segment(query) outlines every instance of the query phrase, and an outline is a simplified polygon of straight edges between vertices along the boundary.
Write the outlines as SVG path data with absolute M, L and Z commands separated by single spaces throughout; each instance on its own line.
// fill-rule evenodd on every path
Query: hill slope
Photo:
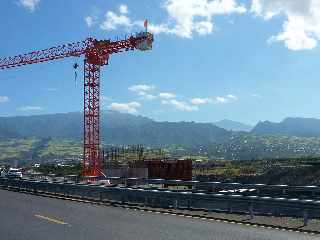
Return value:
M 224 138 L 231 133 L 225 130 L 208 123 L 179 122 L 175 123 L 171 122 L 157 122 L 145 117 L 111 111 L 105 111 L 102 115 L 101 125 L 103 142 L 111 144 L 135 144 L 156 145 L 179 144 L 183 145 L 202 144 L 207 144 Z M 26 138 L 28 137 L 82 140 L 83 118 L 82 113 L 65 113 L 59 114 L 17 117 L 4 117 L 0 118 L 0 138 Z
M 217 127 L 223 128 L 229 131 L 241 131 L 248 132 L 252 130 L 253 126 L 239 122 L 226 119 L 216 122 L 214 122 L 214 125 L 219 126 Z
M 310 137 L 320 137 L 320 119 L 308 118 L 287 118 L 282 121 L 283 122 L 277 123 L 267 121 L 261 122 L 260 122 L 252 129 L 251 133 L 258 134 L 268 134 L 285 135 L 289 136 Z

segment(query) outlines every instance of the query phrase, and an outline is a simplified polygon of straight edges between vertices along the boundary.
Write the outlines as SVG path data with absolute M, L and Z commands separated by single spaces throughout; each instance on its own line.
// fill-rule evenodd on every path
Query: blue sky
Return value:
M 82 40 L 89 36 L 99 39 L 121 38 L 130 33 L 140 31 L 144 19 L 149 19 L 149 29 L 156 34 L 153 50 L 149 52 L 132 52 L 111 56 L 110 65 L 103 68 L 102 75 L 103 79 L 102 90 L 103 108 L 138 114 L 162 121 L 188 121 L 211 122 L 226 118 L 252 124 L 262 120 L 280 121 L 286 117 L 313 117 L 320 118 L 319 71 L 320 67 L 318 42 L 320 38 L 320 7 L 317 0 L 141 0 L 94 0 L 90 1 L 66 0 L 9 0 L 0 2 L 0 17 L 1 39 L 0 58 L 42 49 L 66 43 Z M 28 115 L 78 111 L 82 110 L 82 58 L 67 59 L 6 70 L 0 70 L 0 116 Z M 79 77 L 76 85 L 72 65 L 76 62 L 81 65 L 78 73 Z

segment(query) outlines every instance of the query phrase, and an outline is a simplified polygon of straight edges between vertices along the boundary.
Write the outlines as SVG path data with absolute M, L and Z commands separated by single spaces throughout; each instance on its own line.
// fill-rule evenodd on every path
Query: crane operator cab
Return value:
M 153 34 L 149 32 L 144 31 L 142 32 L 136 33 L 136 37 L 138 38 L 142 38 L 145 40 L 143 40 L 137 44 L 136 48 L 142 51 L 152 50 L 153 36 Z

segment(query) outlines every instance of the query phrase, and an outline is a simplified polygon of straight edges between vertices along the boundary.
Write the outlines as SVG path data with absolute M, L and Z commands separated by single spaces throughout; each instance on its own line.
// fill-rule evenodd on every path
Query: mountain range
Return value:
M 275 135 L 305 137 L 320 137 L 320 119 L 310 118 L 287 118 L 278 123 L 267 121 L 260 122 L 254 127 L 243 123 L 225 119 L 214 123 L 178 122 L 158 122 L 146 117 L 112 111 L 104 111 L 101 115 L 101 122 L 102 136 L 106 143 L 121 144 L 129 144 L 138 143 L 152 145 L 179 144 L 185 145 L 196 144 L 205 144 L 227 138 L 231 135 L 238 132 L 245 132 L 256 135 Z M 73 112 L 71 113 L 64 113 L 45 115 L 19 116 L 17 117 L 0 117 L 0 138 L 23 138 L 30 137 L 45 138 L 82 139 L 83 117 L 81 112 Z
M 226 119 L 223 119 L 223 120 L 215 122 L 213 124 L 221 128 L 223 128 L 230 131 L 237 131 L 250 132 L 253 128 L 253 126 L 239 122 Z
M 244 159 L 279 158 L 309 156 L 320 156 L 320 120 L 308 118 L 287 118 L 278 123 L 266 121 L 260 122 L 248 133 L 249 127 L 230 120 L 224 120 L 217 123 L 175 122 L 158 122 L 146 117 L 112 111 L 104 111 L 101 115 L 101 133 L 103 145 L 110 144 L 118 145 L 139 144 L 152 147 L 163 147 L 169 149 L 172 153 L 177 152 L 184 155 L 205 155 L 212 159 L 229 159 L 233 160 Z M 27 161 L 31 159 L 52 159 L 63 156 L 72 156 L 80 154 L 82 150 L 81 145 L 82 138 L 83 118 L 82 113 L 78 112 L 66 113 L 46 115 L 11 117 L 0 117 L 0 161 L 9 161 L 23 159 Z
M 231 134 L 226 130 L 209 123 L 181 122 L 157 122 L 151 119 L 145 117 L 111 111 L 104 111 L 101 116 L 102 139 L 107 144 L 143 144 L 153 146 L 178 144 L 182 145 L 207 144 L 221 140 Z M 28 137 L 45 138 L 71 139 L 78 140 L 82 139 L 83 118 L 82 113 L 78 112 L 66 113 L 46 115 L 38 115 L 18 117 L 0 117 L 0 138 L 24 138 Z
M 310 118 L 287 118 L 282 121 L 278 123 L 267 121 L 260 122 L 252 129 L 251 133 L 258 134 L 262 134 L 283 135 L 287 136 L 310 137 L 320 137 L 320 119 Z

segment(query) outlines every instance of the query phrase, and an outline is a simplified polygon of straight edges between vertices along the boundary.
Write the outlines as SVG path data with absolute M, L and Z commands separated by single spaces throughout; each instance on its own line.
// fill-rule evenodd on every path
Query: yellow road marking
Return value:
M 33 215 L 36 217 L 41 219 L 46 220 L 50 222 L 51 222 L 62 225 L 66 225 L 69 223 L 66 223 L 60 220 L 54 219 L 46 216 L 35 214 L 37 215 Z

